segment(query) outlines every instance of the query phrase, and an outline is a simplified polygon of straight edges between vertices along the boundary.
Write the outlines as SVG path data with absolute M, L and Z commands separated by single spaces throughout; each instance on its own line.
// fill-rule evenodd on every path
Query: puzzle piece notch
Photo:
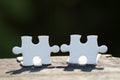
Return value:
M 70 55 L 67 61 L 70 63 L 80 64 L 79 63 L 80 61 L 79 60 L 80 56 L 86 56 L 87 58 L 87 63 L 84 64 L 96 64 L 98 59 L 97 60 L 98 56 L 97 58 L 98 53 L 103 53 L 107 52 L 107 48 L 108 50 L 107 46 L 103 45 L 102 46 L 98 46 L 97 41 L 98 36 L 96 35 L 91 35 L 87 36 L 87 42 L 85 43 L 81 43 L 80 41 L 81 35 L 71 35 L 70 45 L 66 45 L 66 44 L 61 45 L 61 51 L 64 52 L 70 52 Z
M 50 48 L 49 41 L 49 36 L 38 36 L 38 38 L 40 42 L 37 44 L 33 44 L 32 41 L 32 37 L 30 36 L 22 36 L 21 39 L 22 43 L 21 47 L 19 47 L 15 46 L 12 51 L 13 51 L 14 54 L 18 54 L 22 53 L 23 57 L 23 64 L 21 65 L 26 66 L 30 66 L 34 65 L 35 66 L 33 62 L 34 55 L 35 56 L 39 56 L 40 59 L 41 57 L 41 62 L 43 62 L 39 64 L 51 64 L 50 55 L 51 52 L 55 53 L 59 51 L 59 47 L 56 45 L 55 45 L 51 47 Z

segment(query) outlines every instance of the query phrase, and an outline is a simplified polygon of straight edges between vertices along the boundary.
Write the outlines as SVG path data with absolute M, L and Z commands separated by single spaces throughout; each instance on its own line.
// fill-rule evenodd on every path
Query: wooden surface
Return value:
M 72 65 L 68 65 L 66 62 L 67 56 L 57 56 L 51 57 L 52 61 L 52 65 L 48 66 L 45 66 L 37 68 L 30 67 L 28 68 L 23 68 L 18 65 L 20 64 L 16 62 L 16 59 L 0 59 L 0 80 L 120 80 L 120 58 L 114 57 L 109 56 L 111 55 L 102 55 L 100 58 L 98 63 L 97 66 L 92 66 L 88 65 L 86 66 Z

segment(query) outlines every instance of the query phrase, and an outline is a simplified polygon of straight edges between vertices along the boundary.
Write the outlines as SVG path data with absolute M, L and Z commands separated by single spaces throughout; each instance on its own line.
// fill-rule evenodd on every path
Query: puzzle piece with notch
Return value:
M 22 43 L 21 47 L 19 47 L 15 46 L 12 50 L 14 54 L 20 54 L 21 53 L 22 54 L 21 61 L 23 58 L 22 66 L 34 66 L 32 65 L 37 66 L 42 66 L 42 64 L 49 65 L 47 64 L 51 64 L 50 54 L 51 52 L 56 53 L 59 51 L 59 47 L 56 45 L 55 45 L 51 47 L 50 48 L 49 41 L 49 36 L 38 36 L 39 42 L 38 44 L 33 44 L 32 41 L 32 37 L 30 36 L 22 36 L 21 39 Z M 39 62 L 37 62 L 37 64 L 34 63 L 34 57 L 37 57 L 35 56 L 39 57 Z M 38 60 L 38 58 L 36 59 Z
M 75 35 L 71 35 L 70 38 L 71 38 L 70 41 L 70 45 L 65 44 L 61 45 L 61 51 L 64 52 L 69 52 L 70 54 L 70 55 L 67 61 L 68 61 L 68 63 L 78 64 L 83 65 L 90 64 L 94 64 L 94 66 L 97 62 L 99 56 L 98 53 L 103 53 L 107 52 L 108 49 L 107 46 L 103 45 L 102 46 L 98 46 L 97 40 L 98 36 L 96 35 L 91 35 L 87 36 L 87 42 L 85 43 L 81 43 L 80 41 L 81 35 L 77 35 L 77 34 Z

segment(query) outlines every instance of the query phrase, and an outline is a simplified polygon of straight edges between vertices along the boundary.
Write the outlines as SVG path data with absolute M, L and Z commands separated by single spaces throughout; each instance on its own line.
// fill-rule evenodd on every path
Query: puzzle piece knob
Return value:
M 51 51 L 55 53 L 59 52 L 59 47 L 56 45 L 54 45 L 51 49 Z
M 99 47 L 99 52 L 102 53 L 106 53 L 108 49 L 109 48 L 105 45 L 103 45 Z
M 16 47 L 13 48 L 12 51 L 14 54 L 18 54 L 21 53 L 21 48 L 16 46 Z
M 61 50 L 62 52 L 66 52 L 69 51 L 69 46 L 65 44 L 61 45 Z

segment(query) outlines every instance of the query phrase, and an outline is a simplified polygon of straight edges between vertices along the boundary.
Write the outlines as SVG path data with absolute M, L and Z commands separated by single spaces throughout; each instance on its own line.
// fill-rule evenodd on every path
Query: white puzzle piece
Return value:
M 51 64 L 50 53 L 52 52 L 57 53 L 59 51 L 59 47 L 56 45 L 55 45 L 51 47 L 50 48 L 49 41 L 49 36 L 38 36 L 39 40 L 39 43 L 37 44 L 33 44 L 32 41 L 32 37 L 30 36 L 23 36 L 21 37 L 22 43 L 21 47 L 17 47 L 17 46 L 12 49 L 14 50 L 12 50 L 14 54 L 19 54 L 21 53 L 23 57 L 22 59 L 22 57 L 18 57 L 18 60 L 22 61 L 23 58 L 22 66 L 32 66 L 32 65 L 36 66 L 40 65 L 41 66 L 43 64 Z M 36 57 L 36 56 L 40 58 L 38 59 L 37 57 L 36 60 L 39 61 L 35 63 L 35 61 L 34 57 Z
M 102 46 L 98 46 L 97 40 L 98 36 L 96 35 L 91 35 L 87 36 L 87 42 L 85 43 L 81 43 L 80 41 L 81 35 L 71 35 L 70 40 L 70 45 L 66 45 L 66 44 L 61 45 L 61 51 L 64 52 L 69 52 L 70 54 L 70 55 L 67 61 L 68 61 L 68 63 L 80 64 L 81 65 L 92 64 L 96 64 L 99 57 L 98 53 L 103 53 L 107 52 L 107 48 L 108 50 L 107 46 L 103 45 Z

